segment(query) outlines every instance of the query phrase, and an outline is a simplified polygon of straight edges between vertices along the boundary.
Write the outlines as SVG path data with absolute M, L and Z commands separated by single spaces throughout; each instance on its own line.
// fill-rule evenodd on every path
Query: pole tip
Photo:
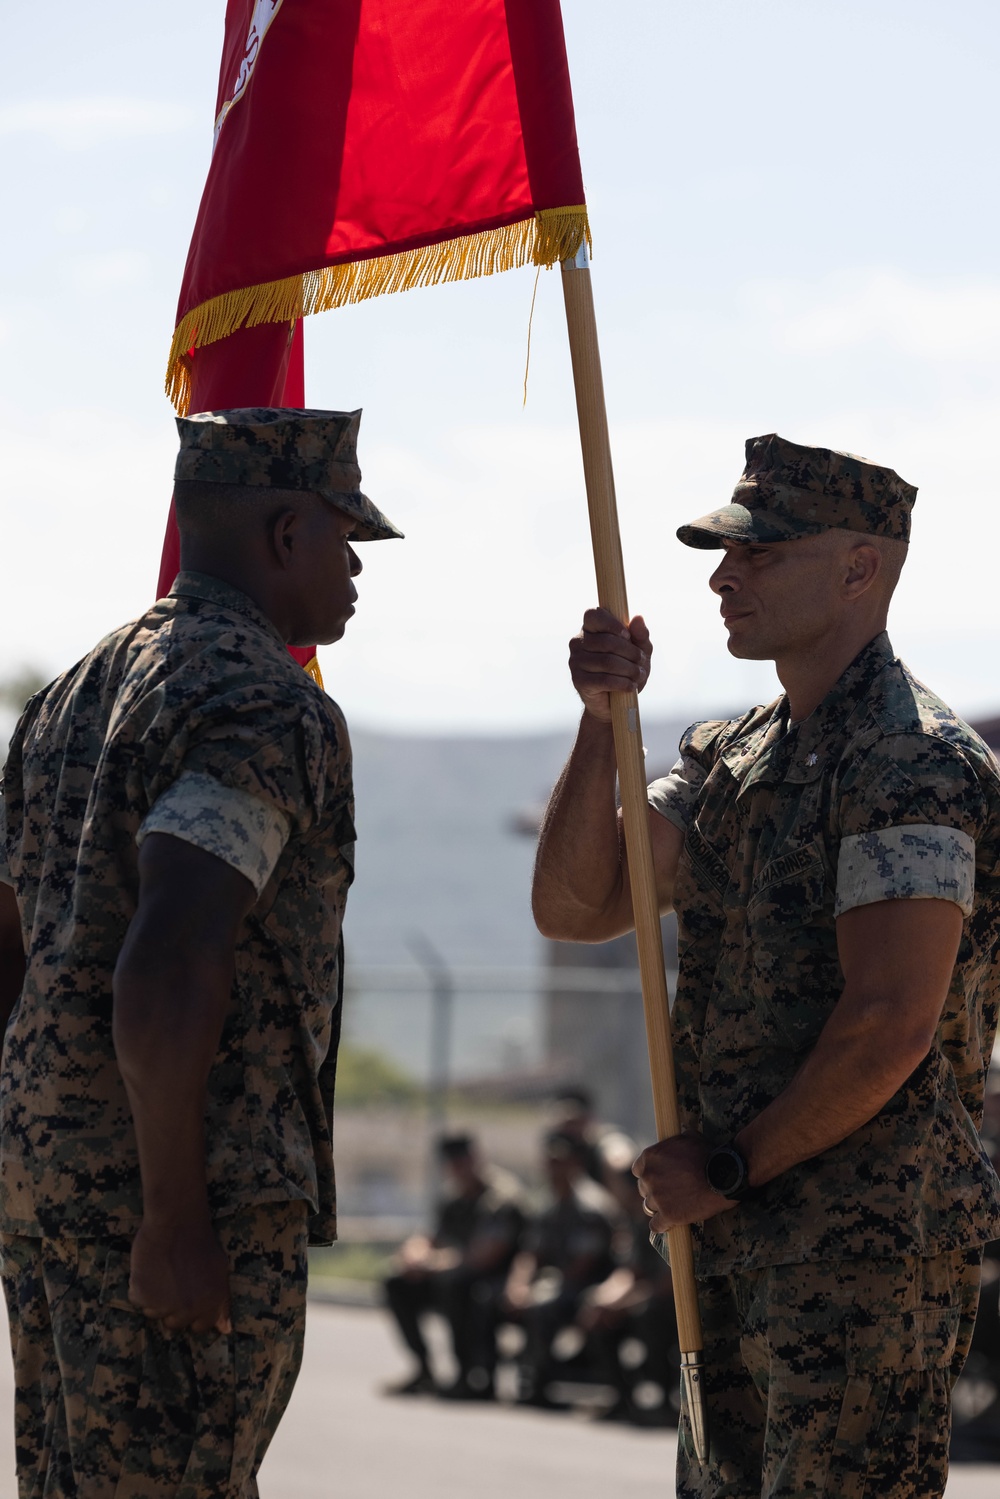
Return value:
M 710 1447 L 707 1404 L 705 1398 L 703 1354 L 699 1351 L 682 1354 L 681 1366 L 684 1397 L 691 1429 L 692 1441 L 697 1459 L 703 1465 L 708 1464 Z

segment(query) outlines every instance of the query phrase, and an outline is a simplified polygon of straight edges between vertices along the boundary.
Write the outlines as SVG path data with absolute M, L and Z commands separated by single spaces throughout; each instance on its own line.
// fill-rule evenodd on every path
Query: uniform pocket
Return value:
M 942 1493 L 947 1466 L 951 1374 L 961 1321 L 960 1307 L 926 1308 L 849 1323 L 846 1328 L 846 1380 L 838 1424 L 823 1492 L 830 1499 L 864 1499 L 864 1495 Z
M 847 1329 L 846 1361 L 848 1374 L 876 1379 L 931 1370 L 949 1370 L 955 1361 L 961 1313 L 959 1307 L 927 1308 L 876 1318 L 870 1323 L 849 1322 Z
M 132 1438 L 135 1414 L 140 1398 L 147 1332 L 146 1321 L 140 1310 L 129 1302 L 130 1250 L 112 1247 L 106 1251 L 93 1322 L 84 1323 L 84 1334 L 90 1344 L 80 1393 L 85 1405 L 84 1435 L 85 1447 L 84 1467 L 112 1477 L 120 1471 Z

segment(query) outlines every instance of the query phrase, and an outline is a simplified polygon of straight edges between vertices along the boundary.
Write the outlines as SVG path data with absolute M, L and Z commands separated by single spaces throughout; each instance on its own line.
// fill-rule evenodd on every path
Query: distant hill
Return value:
M 540 960 L 541 944 L 530 915 L 529 892 L 535 840 L 514 830 L 518 815 L 541 809 L 570 750 L 574 731 L 512 736 L 438 737 L 385 734 L 353 729 L 358 830 L 357 879 L 350 896 L 345 932 L 350 962 L 362 966 L 413 963 L 408 935 L 421 932 L 449 962 L 466 965 L 529 967 Z M 662 773 L 675 759 L 678 739 L 691 718 L 644 724 L 650 775 Z

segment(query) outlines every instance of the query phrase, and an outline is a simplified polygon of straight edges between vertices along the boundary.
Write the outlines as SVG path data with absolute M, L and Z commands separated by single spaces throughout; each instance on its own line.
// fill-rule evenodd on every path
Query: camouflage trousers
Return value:
M 15 1428 L 19 1499 L 252 1499 L 257 1493 L 256 1473 L 294 1387 L 302 1355 L 307 1273 L 306 1204 L 285 1202 L 257 1206 L 217 1221 L 216 1230 L 230 1260 L 232 1334 L 169 1332 L 146 1318 L 128 1302 L 129 1248 L 128 1240 L 45 1239 L 0 1234 L 0 1248 L 15 1371 Z
M 711 1440 L 710 1462 L 702 1468 L 694 1455 L 686 1409 L 679 1427 L 677 1494 L 682 1499 L 794 1499 L 821 1495 L 831 1499 L 939 1499 L 946 1485 L 951 1421 L 951 1390 L 968 1353 L 978 1305 L 981 1248 L 933 1257 L 786 1265 L 699 1280 Z

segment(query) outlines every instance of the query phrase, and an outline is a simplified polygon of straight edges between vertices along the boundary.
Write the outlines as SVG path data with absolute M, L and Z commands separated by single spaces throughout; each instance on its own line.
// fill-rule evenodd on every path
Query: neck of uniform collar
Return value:
M 273 637 L 284 647 L 286 643 L 277 627 L 250 596 L 233 585 L 208 574 L 183 569 L 177 576 L 170 590 L 170 597 L 191 598 L 210 603 L 242 616 Z
M 872 639 L 857 655 L 814 711 L 794 726 L 798 736 L 798 758 L 845 723 L 856 701 L 862 698 L 875 678 L 895 657 L 887 632 L 883 631 Z M 782 706 L 787 713 L 787 697 L 782 699 Z

